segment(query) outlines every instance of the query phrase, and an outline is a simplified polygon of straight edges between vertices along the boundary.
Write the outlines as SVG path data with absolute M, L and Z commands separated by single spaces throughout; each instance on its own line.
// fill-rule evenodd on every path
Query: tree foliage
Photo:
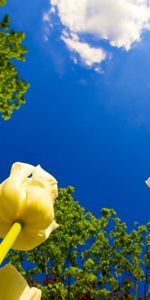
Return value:
M 2 6 L 6 5 L 6 0 L 0 0 L 0 6 Z
M 10 119 L 12 113 L 14 109 L 20 109 L 21 104 L 25 103 L 24 95 L 29 87 L 29 85 L 25 81 L 20 78 L 20 75 L 15 65 L 16 61 L 20 61 L 25 62 L 25 55 L 27 50 L 22 44 L 25 37 L 25 34 L 21 32 L 17 32 L 13 30 L 10 30 L 10 16 L 5 15 L 3 19 L 0 23 L 0 111 L 2 115 L 2 118 L 6 120 Z M 6 1 L 0 0 L 0 6 L 5 5 Z
M 150 299 L 150 295 L 149 291 L 150 285 L 150 244 L 149 223 L 145 225 L 140 226 L 136 223 L 133 229 L 129 231 L 126 224 L 120 220 L 113 209 L 102 208 L 100 218 L 93 216 L 91 212 L 86 213 L 79 203 L 72 198 L 73 187 L 69 187 L 65 189 L 59 189 L 59 195 L 55 205 L 55 211 L 56 219 L 60 226 L 57 230 L 53 232 L 47 241 L 34 250 L 27 252 L 17 252 L 12 250 L 7 257 L 9 262 L 13 263 L 26 278 L 30 285 L 37 286 L 42 289 L 43 300 L 70 300 L 74 299 L 78 300 L 109 299 L 116 300 L 123 299 Z

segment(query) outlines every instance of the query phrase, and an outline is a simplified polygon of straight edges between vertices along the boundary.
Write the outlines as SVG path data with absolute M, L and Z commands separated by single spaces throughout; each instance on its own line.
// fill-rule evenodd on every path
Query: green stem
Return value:
M 6 256 L 8 252 L 11 248 L 17 238 L 23 227 L 23 225 L 20 221 L 14 223 L 4 239 L 3 240 L 1 244 L 0 245 L 0 263 L 1 265 Z

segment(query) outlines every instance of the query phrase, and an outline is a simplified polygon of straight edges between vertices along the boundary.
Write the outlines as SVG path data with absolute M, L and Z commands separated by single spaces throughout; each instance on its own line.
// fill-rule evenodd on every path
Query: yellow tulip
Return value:
M 31 289 L 28 285 L 26 281 L 16 269 L 16 268 L 9 264 L 8 264 L 1 268 L 0 269 L 0 300 L 40 300 L 41 298 L 41 292 L 39 289 L 32 287 Z
M 148 187 L 150 188 L 150 176 L 145 182 Z
M 54 219 L 54 211 L 53 207 L 54 201 L 57 196 L 58 189 L 57 188 L 57 182 L 54 177 L 45 171 L 39 166 L 35 167 L 31 165 L 17 162 L 13 164 L 9 177 L 5 181 L 0 184 L 0 237 L 4 238 L 11 228 L 14 223 L 18 222 L 22 224 L 22 227 L 18 236 L 12 247 L 14 249 L 26 251 L 34 248 L 46 240 L 54 229 L 58 227 L 58 226 Z

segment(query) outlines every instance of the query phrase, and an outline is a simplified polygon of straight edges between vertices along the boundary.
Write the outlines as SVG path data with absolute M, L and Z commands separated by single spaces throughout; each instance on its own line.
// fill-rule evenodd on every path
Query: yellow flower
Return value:
M 5 181 L 0 184 L 0 237 L 4 238 L 14 223 L 18 221 L 23 224 L 23 228 L 20 233 L 13 245 L 13 249 L 21 250 L 25 251 L 30 250 L 37 246 L 46 240 L 54 229 L 58 227 L 58 226 L 54 219 L 54 212 L 53 207 L 54 201 L 57 196 L 58 189 L 57 188 L 57 182 L 54 177 L 45 171 L 39 166 L 35 167 L 31 165 L 17 162 L 13 164 L 10 175 Z
M 31 289 L 28 285 L 26 281 L 16 269 L 12 265 L 8 264 L 1 268 L 0 269 L 0 300 L 40 300 L 41 298 L 41 292 L 39 289 L 32 287 Z
M 150 188 L 150 176 L 145 182 L 148 187 Z

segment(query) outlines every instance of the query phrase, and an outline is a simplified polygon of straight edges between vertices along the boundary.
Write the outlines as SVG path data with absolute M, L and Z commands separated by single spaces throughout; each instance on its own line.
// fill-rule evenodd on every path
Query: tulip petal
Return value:
M 40 300 L 41 298 L 41 291 L 37 289 L 30 289 L 26 281 L 21 275 L 12 265 L 8 264 L 1 268 L 0 271 L 0 299 L 11 300 L 32 300 L 32 299 L 36 300 Z M 37 297 L 34 296 L 38 295 L 37 296 Z
M 20 215 L 20 219 L 23 221 L 25 226 L 29 226 L 33 228 L 34 229 L 44 229 L 48 227 L 53 220 L 54 219 L 54 215 L 53 204 L 50 198 L 48 189 L 44 189 L 40 187 L 36 186 L 30 186 L 26 189 L 27 191 L 27 195 L 25 208 L 24 209 Z
M 19 299 L 20 300 L 29 300 L 27 299 L 32 300 L 40 300 L 41 298 L 41 291 L 38 289 L 34 287 L 30 288 L 31 289 L 27 288 L 26 288 L 23 294 Z
M 52 231 L 59 227 L 59 225 L 53 219 L 53 221 L 49 227 L 47 229 L 43 230 L 35 230 L 31 228 L 27 227 L 24 228 L 15 242 L 13 246 L 13 249 L 26 251 L 31 250 L 39 245 L 45 241 L 50 235 Z
M 8 223 L 0 219 L 0 237 L 3 238 L 4 238 L 11 228 L 11 224 Z
M 11 170 L 9 178 L 3 182 L 0 186 L 0 219 L 2 219 L 6 221 L 6 223 L 9 219 L 9 223 L 13 223 L 17 219 L 19 218 L 20 210 L 22 210 L 25 203 L 26 195 L 26 191 L 23 182 L 27 176 L 31 174 L 35 167 L 31 165 L 23 163 L 18 162 L 13 164 Z
M 41 183 L 45 188 L 49 187 L 49 191 L 50 191 L 53 202 L 55 200 L 58 194 L 57 182 L 55 178 L 47 172 L 40 167 L 40 165 L 38 165 L 34 170 L 32 176 L 32 182 L 34 185 L 37 181 L 40 185 Z
M 8 179 L 3 182 L 0 186 L 0 219 L 5 221 L 10 223 L 11 224 L 19 217 L 19 213 L 23 206 L 26 198 L 26 192 L 24 186 L 18 183 L 16 179 L 10 176 Z
M 30 175 L 31 175 L 35 168 L 35 167 L 29 164 L 17 162 L 13 164 L 11 169 L 10 176 L 15 176 L 13 177 L 17 178 L 17 181 L 22 181 L 28 177 Z

